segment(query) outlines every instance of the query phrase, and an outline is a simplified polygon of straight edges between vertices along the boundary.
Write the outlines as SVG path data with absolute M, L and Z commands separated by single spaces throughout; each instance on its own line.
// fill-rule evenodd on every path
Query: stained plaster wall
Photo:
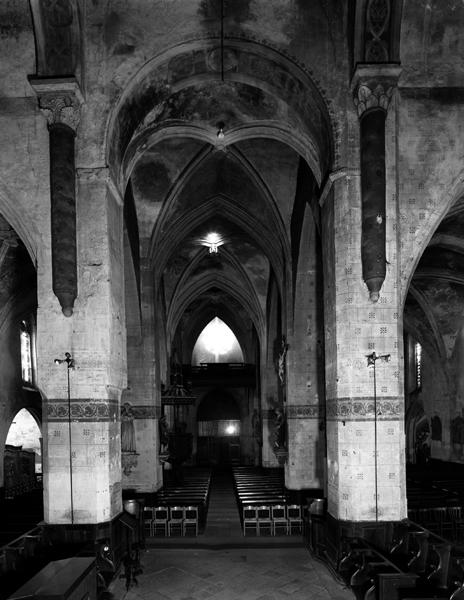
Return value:
M 220 34 L 220 14 L 215 9 L 216 3 L 197 0 L 190 2 L 178 0 L 162 6 L 146 4 L 137 10 L 129 3 L 120 0 L 109 5 L 87 6 L 84 23 L 86 34 L 88 91 L 92 91 L 93 86 L 106 87 L 112 99 L 123 89 L 128 81 L 149 58 L 157 55 L 163 50 L 193 37 Z M 255 2 L 230 3 L 225 17 L 224 28 L 226 33 L 243 35 L 252 39 L 267 40 L 313 68 L 315 81 L 327 81 L 327 90 L 333 99 L 339 97 L 340 89 L 338 78 L 340 71 L 346 70 L 347 61 L 344 37 L 343 8 L 333 0 L 325 7 L 313 2 L 310 7 L 304 3 L 259 0 Z M 108 108 L 94 104 L 93 109 L 93 123 L 105 122 L 101 117 Z

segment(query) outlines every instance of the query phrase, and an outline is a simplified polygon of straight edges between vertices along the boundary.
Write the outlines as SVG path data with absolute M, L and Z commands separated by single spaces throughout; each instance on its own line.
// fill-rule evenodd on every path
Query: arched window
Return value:
M 35 454 L 35 472 L 41 472 L 42 467 L 41 448 L 41 431 L 35 419 L 27 409 L 22 408 L 15 416 L 10 426 L 6 440 L 6 445 L 16 447 L 21 447 L 22 451 L 27 451 Z
M 243 352 L 236 337 L 230 328 L 219 318 L 215 316 L 203 330 L 199 336 L 193 350 L 192 359 L 192 364 L 197 365 L 204 363 L 219 363 L 244 362 Z
M 33 384 L 32 352 L 32 333 L 30 323 L 26 320 L 22 320 L 20 324 L 20 340 L 21 362 L 21 368 L 23 383 Z

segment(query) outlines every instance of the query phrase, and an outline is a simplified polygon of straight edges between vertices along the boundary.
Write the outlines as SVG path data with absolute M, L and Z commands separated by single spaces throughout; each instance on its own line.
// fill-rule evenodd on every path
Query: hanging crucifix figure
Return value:
M 283 334 L 281 342 L 281 348 L 278 359 L 278 374 L 281 385 L 283 386 L 285 385 L 286 371 L 286 357 L 289 346 L 284 335 Z

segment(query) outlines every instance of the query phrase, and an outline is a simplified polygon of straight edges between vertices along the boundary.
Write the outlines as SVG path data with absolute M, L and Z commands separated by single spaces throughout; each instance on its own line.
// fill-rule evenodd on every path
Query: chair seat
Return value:
M 302 532 L 303 523 L 301 507 L 300 505 L 293 504 L 287 506 L 287 515 L 289 526 L 289 532 L 291 535 L 296 527 L 298 532 Z
M 275 505 L 271 507 L 272 527 L 272 532 L 275 537 L 277 530 L 284 530 L 285 534 L 289 534 L 289 522 L 287 516 L 287 510 L 285 505 Z
M 252 529 L 258 536 L 258 527 L 257 508 L 254 506 L 244 506 L 242 514 L 243 514 L 243 533 L 246 537 L 246 531 Z
M 264 532 L 269 531 L 269 534 L 272 534 L 273 525 L 272 524 L 271 511 L 271 507 L 268 505 L 257 506 L 258 535 L 260 535 Z
M 196 537 L 198 534 L 198 508 L 195 506 L 188 506 L 184 508 L 183 533 L 184 537 L 189 531 L 193 530 Z
M 184 507 L 178 506 L 170 507 L 169 513 L 168 530 L 168 535 L 171 536 L 174 530 L 178 529 L 180 535 L 183 535 L 184 511 Z

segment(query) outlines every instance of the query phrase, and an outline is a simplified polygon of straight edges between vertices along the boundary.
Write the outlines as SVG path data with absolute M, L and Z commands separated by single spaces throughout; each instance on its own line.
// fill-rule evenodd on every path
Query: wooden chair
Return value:
M 272 527 L 272 533 L 275 537 L 277 531 L 275 530 L 283 528 L 287 536 L 289 532 L 289 522 L 287 516 L 287 511 L 285 505 L 274 505 L 271 507 Z
M 256 510 L 257 514 L 257 525 L 258 523 L 257 531 L 260 536 L 263 531 L 269 531 L 269 535 L 271 535 L 273 526 L 272 527 L 271 508 L 269 505 L 261 505 L 263 506 L 258 506 Z
M 170 537 L 177 528 L 178 528 L 180 536 L 183 534 L 184 510 L 184 507 L 180 506 L 171 506 L 169 512 L 170 514 L 168 524 L 168 534 Z
M 258 536 L 258 526 L 257 507 L 253 506 L 243 506 L 243 533 L 245 537 L 247 529 L 253 529 Z
M 152 535 L 155 536 L 160 532 L 165 536 L 169 535 L 168 534 L 169 508 L 166 506 L 158 506 L 153 508 L 152 531 Z
M 143 522 L 146 535 L 150 536 L 151 538 L 154 534 L 153 531 L 153 520 L 154 516 L 153 513 L 154 507 L 144 506 L 143 511 Z
M 188 531 L 193 529 L 195 536 L 199 535 L 198 534 L 198 506 L 188 506 L 184 508 L 183 533 L 184 537 Z
M 296 526 L 298 532 L 302 532 L 303 523 L 301 506 L 296 504 L 292 504 L 287 506 L 287 517 L 289 525 L 288 528 L 289 534 L 293 534 L 293 530 Z

